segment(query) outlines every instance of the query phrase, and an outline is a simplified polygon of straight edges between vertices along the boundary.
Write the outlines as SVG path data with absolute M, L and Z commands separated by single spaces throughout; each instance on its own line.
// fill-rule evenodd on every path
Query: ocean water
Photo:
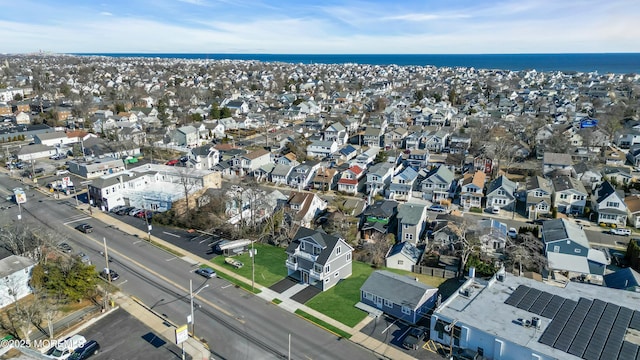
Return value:
M 193 53 L 78 53 L 72 55 L 91 55 L 115 57 L 136 57 L 221 60 L 255 60 L 265 62 L 278 62 L 311 64 L 315 63 L 326 64 L 339 64 L 352 63 L 376 65 L 396 65 L 407 66 L 411 65 L 424 66 L 430 65 L 440 67 L 472 67 L 477 69 L 526 70 L 576 72 L 592 72 L 596 71 L 600 74 L 612 73 L 617 74 L 640 73 L 640 53 L 537 54 L 466 54 L 438 55 L 416 54 L 275 54 L 215 54 Z

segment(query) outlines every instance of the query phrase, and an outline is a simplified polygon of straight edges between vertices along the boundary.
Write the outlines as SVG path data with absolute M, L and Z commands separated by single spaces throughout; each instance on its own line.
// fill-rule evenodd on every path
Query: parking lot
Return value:
M 80 333 L 88 340 L 96 340 L 100 346 L 100 352 L 91 358 L 96 360 L 105 359 L 126 359 L 130 360 L 165 359 L 181 359 L 182 353 L 181 349 L 172 342 L 159 337 L 159 329 L 151 329 L 124 310 L 118 309 Z M 190 355 L 186 354 L 186 359 L 191 359 Z
M 437 352 L 442 347 L 432 342 L 420 341 L 418 350 L 409 350 L 404 348 L 402 344 L 410 328 L 409 325 L 398 322 L 396 319 L 382 315 L 372 321 L 361 330 L 361 332 L 399 350 L 419 359 L 435 360 L 444 358 Z M 418 325 L 429 327 L 428 321 Z M 428 339 L 428 334 L 426 338 Z

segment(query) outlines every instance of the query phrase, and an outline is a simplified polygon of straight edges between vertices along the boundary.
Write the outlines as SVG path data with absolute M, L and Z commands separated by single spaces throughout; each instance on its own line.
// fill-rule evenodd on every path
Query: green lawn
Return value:
M 354 261 L 352 264 L 352 276 L 343 280 L 332 288 L 317 295 L 305 304 L 311 308 L 324 314 L 352 328 L 367 316 L 367 313 L 355 308 L 355 304 L 359 302 L 360 298 L 360 288 L 374 270 L 369 264 Z
M 254 244 L 257 254 L 255 261 L 255 282 L 263 286 L 268 287 L 283 279 L 287 274 L 287 269 L 285 263 L 287 257 L 285 249 L 269 245 L 261 244 Z M 224 262 L 225 257 L 221 256 L 215 257 L 211 262 L 223 267 L 230 272 L 234 272 L 248 279 L 252 278 L 252 260 L 248 253 L 233 257 L 244 264 L 243 268 L 236 269 Z

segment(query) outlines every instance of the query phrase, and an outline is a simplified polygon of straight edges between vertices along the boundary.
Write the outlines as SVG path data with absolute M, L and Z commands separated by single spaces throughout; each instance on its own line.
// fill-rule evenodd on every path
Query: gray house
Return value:
M 417 244 L 421 238 L 422 234 L 426 227 L 427 213 L 427 208 L 424 204 L 406 203 L 398 205 L 397 220 L 397 241 L 401 242 L 405 241 Z
M 421 184 L 423 198 L 434 203 L 438 203 L 443 200 L 447 200 L 456 189 L 453 189 L 455 182 L 455 178 L 453 172 L 443 165 L 436 167 L 429 171 Z
M 393 164 L 387 163 L 379 163 L 370 167 L 370 168 L 366 174 L 366 190 L 368 194 L 372 197 L 379 193 L 383 193 L 384 189 L 390 184 L 393 173 L 394 168 Z
M 353 249 L 344 239 L 304 227 L 300 227 L 286 251 L 288 257 L 286 261 L 288 276 L 295 278 L 305 284 L 311 285 L 324 291 L 336 285 L 341 280 L 352 275 L 352 253 Z
M 389 249 L 385 258 L 385 263 L 387 268 L 399 269 L 407 271 L 413 271 L 413 266 L 417 265 L 421 257 L 423 250 L 417 247 L 412 242 L 398 242 Z
M 427 315 L 428 311 L 434 307 L 437 299 L 438 289 L 432 287 L 421 283 L 413 278 L 383 270 L 379 270 L 372 273 L 360 289 L 360 302 L 366 305 L 380 310 L 384 313 L 413 324 L 417 322 Z
M 551 207 L 552 205 L 551 196 L 553 192 L 553 188 L 550 180 L 537 176 L 528 178 L 526 188 L 526 205 L 527 213 L 529 218 L 536 219 L 538 216 L 550 213 Z
M 492 207 L 496 206 L 505 210 L 513 211 L 516 203 L 515 191 L 518 189 L 516 183 L 508 179 L 503 175 L 490 182 L 487 188 L 487 192 L 486 196 L 487 202 L 487 207 Z

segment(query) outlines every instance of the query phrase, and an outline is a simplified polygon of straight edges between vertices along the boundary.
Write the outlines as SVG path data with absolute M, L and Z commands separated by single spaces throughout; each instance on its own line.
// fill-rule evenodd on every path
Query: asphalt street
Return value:
M 332 359 L 340 358 L 359 359 L 371 359 L 376 357 L 370 352 L 335 336 L 260 298 L 250 294 L 221 279 L 205 279 L 193 273 L 198 265 L 188 259 L 183 259 L 149 244 L 146 240 L 135 237 L 93 219 L 75 208 L 75 199 L 59 200 L 34 192 L 22 209 L 24 222 L 37 222 L 45 230 L 56 234 L 60 240 L 72 244 L 74 252 L 81 251 L 89 256 L 98 269 L 104 267 L 103 240 L 108 244 L 108 254 L 114 259 L 108 266 L 120 274 L 120 278 L 114 283 L 125 293 L 134 295 L 176 324 L 185 324 L 190 311 L 189 280 L 193 281 L 195 309 L 196 335 L 208 343 L 215 358 L 231 359 L 269 359 L 286 357 L 289 350 L 289 334 L 291 334 L 291 358 Z M 0 188 L 11 189 L 17 185 L 15 181 L 0 174 Z M 85 222 L 95 227 L 93 233 L 83 234 L 72 227 Z M 173 230 L 163 238 L 177 238 Z M 5 211 L 10 213 L 17 209 L 13 207 Z

